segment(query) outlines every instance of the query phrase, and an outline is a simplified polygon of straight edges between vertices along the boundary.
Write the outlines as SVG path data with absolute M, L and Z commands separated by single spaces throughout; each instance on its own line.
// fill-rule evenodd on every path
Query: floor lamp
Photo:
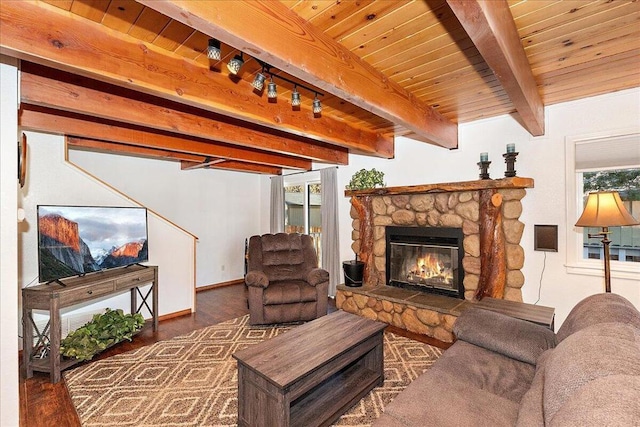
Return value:
M 591 192 L 588 197 L 586 205 L 582 214 L 575 225 L 578 227 L 602 227 L 601 233 L 595 234 L 588 233 L 588 238 L 602 238 L 604 250 L 604 265 L 605 287 L 605 292 L 611 292 L 610 275 L 610 263 L 609 246 L 611 241 L 608 238 L 609 232 L 609 227 L 618 226 L 628 226 L 640 224 L 626 209 L 623 204 L 618 193 L 614 191 L 602 191 L 598 192 Z

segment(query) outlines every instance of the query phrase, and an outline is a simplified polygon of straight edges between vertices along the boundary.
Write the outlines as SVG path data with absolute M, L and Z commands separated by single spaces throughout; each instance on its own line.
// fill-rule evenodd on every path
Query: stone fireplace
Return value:
M 388 226 L 385 229 L 386 243 L 386 285 L 449 296 L 456 298 L 464 298 L 464 270 L 462 266 L 463 250 L 463 233 L 461 228 L 431 227 L 412 227 Z
M 519 243 L 525 226 L 519 220 L 522 209 L 521 199 L 526 195 L 526 188 L 533 188 L 533 179 L 515 177 L 495 180 L 485 180 L 400 187 L 392 187 L 345 192 L 346 196 L 351 197 L 352 237 L 352 249 L 365 264 L 363 286 L 357 289 L 339 285 L 336 300 L 338 308 L 388 323 L 413 332 L 425 334 L 446 342 L 452 342 L 451 326 L 459 314 L 478 300 L 486 296 L 522 302 L 524 252 Z M 452 240 L 444 243 L 444 249 L 433 249 L 432 259 L 425 260 L 422 253 L 429 251 L 431 243 L 415 245 L 417 238 L 427 227 L 431 233 L 461 233 L 461 244 L 454 252 Z M 403 244 L 392 248 L 388 231 L 399 231 L 405 234 Z M 399 272 L 393 269 L 391 260 L 404 255 L 408 256 Z M 452 277 L 457 267 L 460 281 L 454 285 L 447 279 L 450 269 Z M 422 271 L 426 263 L 434 264 L 437 271 Z

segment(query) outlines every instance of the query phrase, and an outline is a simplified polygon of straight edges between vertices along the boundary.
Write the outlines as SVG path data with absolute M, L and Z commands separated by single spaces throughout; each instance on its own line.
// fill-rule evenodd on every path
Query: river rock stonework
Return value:
M 483 221 L 480 205 L 481 191 L 495 191 L 500 205 L 499 238 L 492 241 L 503 245 L 506 269 L 502 298 L 522 302 L 521 288 L 526 282 L 521 270 L 524 264 L 524 251 L 520 244 L 525 226 L 519 219 L 522 212 L 521 200 L 526 194 L 525 188 L 533 188 L 533 179 L 515 177 L 496 180 L 487 180 L 380 189 L 351 192 L 345 194 L 352 197 L 352 248 L 355 253 L 370 255 L 368 279 L 361 288 L 350 288 L 339 284 L 336 299 L 337 308 L 413 332 L 423 334 L 445 342 L 453 342 L 452 326 L 461 310 L 473 306 L 481 277 L 485 275 L 481 261 L 483 254 L 480 231 Z M 464 253 L 462 261 L 465 274 L 464 280 L 465 294 L 460 307 L 449 311 L 440 307 L 416 304 L 408 300 L 387 300 L 378 292 L 368 292 L 385 285 L 386 249 L 385 229 L 387 225 L 396 226 L 435 227 L 452 227 L 461 228 L 464 236 L 463 245 Z M 365 231 L 359 209 L 373 230 Z M 362 240 L 362 232 L 369 236 Z M 365 200 L 370 203 L 360 203 Z
M 452 328 L 457 316 L 402 303 L 392 302 L 376 297 L 363 294 L 353 291 L 339 289 L 336 296 L 336 307 L 345 311 L 389 324 L 408 331 L 432 337 L 443 342 L 452 343 L 454 339 Z
M 374 258 L 374 269 L 366 286 L 372 287 L 385 285 L 385 259 L 386 253 L 385 226 L 448 227 L 462 228 L 464 236 L 463 244 L 464 248 L 463 266 L 465 271 L 465 299 L 473 300 L 481 270 L 480 259 L 479 218 L 479 191 L 462 191 L 445 193 L 384 196 L 372 196 L 372 214 L 374 229 L 374 239 L 372 251 Z M 519 245 L 524 229 L 524 224 L 518 220 L 522 210 L 521 200 L 526 194 L 525 189 L 499 189 L 503 202 L 501 207 L 503 216 L 502 229 L 506 243 L 505 251 L 507 260 L 507 281 L 503 298 L 516 301 L 522 301 L 521 287 L 524 283 L 524 277 L 520 271 L 524 263 L 524 250 Z M 353 230 L 352 235 L 353 240 L 352 249 L 356 252 L 361 251 L 360 230 L 360 220 L 356 209 L 352 208 L 351 214 Z

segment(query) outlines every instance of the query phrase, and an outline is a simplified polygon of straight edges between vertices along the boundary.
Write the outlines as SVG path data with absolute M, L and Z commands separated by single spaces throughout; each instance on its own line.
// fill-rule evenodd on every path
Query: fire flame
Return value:
M 432 254 L 428 254 L 425 256 L 417 259 L 415 268 L 411 269 L 408 274 L 408 280 L 436 278 L 445 282 L 453 282 L 453 273 L 451 269 L 446 267 L 445 263 L 442 262 L 438 256 Z

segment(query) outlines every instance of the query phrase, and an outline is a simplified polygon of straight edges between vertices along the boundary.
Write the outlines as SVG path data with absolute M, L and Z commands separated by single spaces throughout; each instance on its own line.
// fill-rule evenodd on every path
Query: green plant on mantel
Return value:
M 124 340 L 131 341 L 133 335 L 141 329 L 145 322 L 143 316 L 138 313 L 125 315 L 121 309 L 113 310 L 107 308 L 105 314 L 98 314 L 94 315 L 92 320 L 68 335 L 61 342 L 60 351 L 63 356 L 77 359 L 82 361 L 92 359 L 92 357 L 111 346 Z
M 346 187 L 347 190 L 357 190 L 370 189 L 384 186 L 383 177 L 384 179 L 384 172 L 378 171 L 374 168 L 370 170 L 362 169 L 353 174 L 350 182 Z

